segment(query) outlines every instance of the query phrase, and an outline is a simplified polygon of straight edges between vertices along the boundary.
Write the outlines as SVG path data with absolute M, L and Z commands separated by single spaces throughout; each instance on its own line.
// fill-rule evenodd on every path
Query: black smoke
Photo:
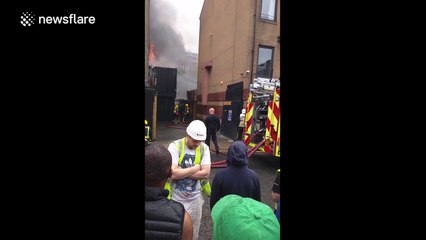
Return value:
M 185 56 L 186 52 L 182 36 L 175 31 L 172 27 L 176 20 L 176 11 L 172 6 L 162 0 L 150 0 L 150 43 L 154 45 L 155 62 L 150 62 L 150 65 L 156 66 L 176 68 Z

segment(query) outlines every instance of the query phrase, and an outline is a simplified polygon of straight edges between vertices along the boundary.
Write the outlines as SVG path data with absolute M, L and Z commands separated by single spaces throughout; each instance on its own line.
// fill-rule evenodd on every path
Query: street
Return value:
M 280 168 L 280 159 L 264 153 L 259 152 L 250 157 L 249 162 L 249 168 L 253 170 L 258 174 L 261 184 L 261 201 L 272 208 L 273 208 L 274 204 L 270 197 L 272 185 L 275 179 L 275 174 L 277 169 Z M 157 136 L 154 142 L 162 144 L 166 147 L 174 140 L 184 137 L 186 134 L 184 125 L 175 125 L 171 123 L 158 123 L 157 128 Z M 213 239 L 213 226 L 211 216 L 210 205 L 209 198 L 205 198 L 205 202 L 203 206 L 203 216 L 200 231 L 199 240 L 209 240 Z M 213 151 L 211 155 L 212 162 L 223 160 L 225 160 L 228 147 L 234 141 L 224 136 L 217 134 L 218 142 L 221 154 L 216 155 Z M 214 178 L 215 174 L 224 168 L 211 168 L 210 183 Z M 210 144 L 213 149 L 215 144 Z

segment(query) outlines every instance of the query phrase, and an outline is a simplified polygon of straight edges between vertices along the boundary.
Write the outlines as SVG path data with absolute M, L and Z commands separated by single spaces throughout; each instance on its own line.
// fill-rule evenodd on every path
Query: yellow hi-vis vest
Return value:
M 185 138 L 173 142 L 178 150 L 179 157 L 178 164 L 179 165 L 180 165 L 184 157 L 185 153 L 184 148 L 185 150 Z M 202 142 L 196 149 L 195 158 L 194 164 L 199 164 L 201 163 L 201 159 L 206 149 L 206 145 Z M 201 180 L 200 181 L 201 187 L 201 191 L 208 197 L 210 197 L 211 193 L 211 187 L 208 179 L 203 179 Z M 171 199 L 172 195 L 171 186 L 171 181 L 169 178 L 166 183 L 164 188 L 168 190 L 169 192 L 168 199 Z M 179 145 L 181 145 L 181 148 L 179 148 Z
M 147 126 L 148 125 L 148 121 L 146 119 L 145 121 L 145 139 L 149 139 L 150 137 L 150 128 L 151 127 Z

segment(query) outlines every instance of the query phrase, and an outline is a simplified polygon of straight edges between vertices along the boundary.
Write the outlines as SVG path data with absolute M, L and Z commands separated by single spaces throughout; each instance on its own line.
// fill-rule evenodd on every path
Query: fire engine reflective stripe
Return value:
M 279 148 L 280 140 L 279 142 L 280 130 L 280 110 L 279 101 L 280 95 L 279 97 L 280 92 L 278 88 L 274 93 L 272 104 L 272 108 L 271 121 L 272 126 L 273 124 L 273 129 L 271 129 L 271 136 L 275 144 L 274 145 L 274 153 L 272 153 L 276 156 L 279 156 Z
M 278 120 L 280 116 L 280 112 L 279 105 L 277 105 L 277 103 L 279 104 L 280 103 L 276 101 L 277 97 L 277 92 L 275 92 L 271 102 L 271 124 L 272 126 L 270 130 L 271 132 L 271 136 L 273 144 L 272 148 L 273 150 L 272 154 L 276 155 L 277 146 L 278 140 Z
M 278 144 L 279 124 L 280 115 L 279 104 L 279 89 L 278 89 L 274 92 L 272 100 L 268 102 L 268 108 L 266 125 L 265 134 L 265 152 L 271 153 L 272 154 L 276 156 L 278 151 Z
M 250 92 L 247 100 L 247 104 L 251 103 L 252 101 L 252 93 L 251 94 Z
M 278 133 L 277 141 L 275 151 L 275 156 L 280 157 L 280 132 L 282 132 L 279 129 Z M 278 130 L 279 128 L 280 129 L 280 125 L 281 119 L 280 117 L 278 125 Z
M 265 146 L 264 148 L 266 153 L 271 153 L 271 148 L 270 143 L 272 139 L 271 135 L 271 131 L 272 113 L 272 102 L 271 100 L 268 104 L 267 118 L 266 123 L 265 140 Z
M 278 124 L 279 113 L 279 109 L 275 104 L 274 102 L 271 102 L 271 112 L 270 121 L 272 126 L 270 129 L 271 133 L 271 137 L 273 141 L 275 141 L 277 140 Z
M 253 107 L 253 103 L 249 102 L 251 103 L 248 103 L 246 111 L 245 119 L 244 121 L 246 122 L 244 132 L 245 133 L 244 138 L 244 142 L 247 146 L 250 143 L 251 139 L 252 127 Z M 251 98 L 251 93 L 250 95 L 250 100 Z
M 280 116 L 279 99 L 279 91 L 274 92 L 273 103 L 272 109 L 273 109 L 273 116 L 272 122 L 273 120 L 274 129 L 277 133 L 278 129 L 277 123 Z
M 252 93 L 249 93 L 249 95 L 247 101 L 246 112 L 244 122 L 245 122 L 244 135 L 244 142 L 247 146 L 249 144 L 251 140 L 252 124 L 253 108 L 252 97 Z

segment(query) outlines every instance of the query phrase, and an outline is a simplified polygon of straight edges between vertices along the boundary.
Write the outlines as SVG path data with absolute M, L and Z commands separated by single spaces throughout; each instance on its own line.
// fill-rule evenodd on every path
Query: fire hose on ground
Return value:
M 223 168 L 227 167 L 227 163 L 226 160 L 219 160 L 221 161 L 216 161 L 211 163 L 211 168 Z M 248 156 L 248 158 L 252 156 L 263 144 L 264 146 L 265 140 L 263 139 L 262 141 L 257 144 L 256 145 L 256 146 L 248 150 L 247 158 Z
M 211 168 L 225 168 L 227 167 L 227 163 L 226 160 L 219 160 L 221 161 L 212 162 L 211 164 Z

